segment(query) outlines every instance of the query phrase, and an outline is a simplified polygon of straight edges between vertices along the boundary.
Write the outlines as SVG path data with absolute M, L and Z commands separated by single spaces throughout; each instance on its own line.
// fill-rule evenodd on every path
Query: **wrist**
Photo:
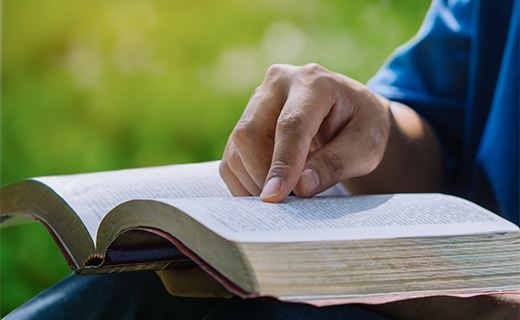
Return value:
M 413 192 L 431 192 L 439 190 L 441 182 L 442 164 L 441 150 L 435 134 L 426 122 L 412 109 L 400 103 L 391 101 L 378 96 L 381 105 L 388 109 L 388 139 L 386 143 L 383 156 L 377 167 L 370 173 L 364 176 L 343 181 L 349 192 L 357 194 Z M 382 101 L 388 101 L 385 105 Z

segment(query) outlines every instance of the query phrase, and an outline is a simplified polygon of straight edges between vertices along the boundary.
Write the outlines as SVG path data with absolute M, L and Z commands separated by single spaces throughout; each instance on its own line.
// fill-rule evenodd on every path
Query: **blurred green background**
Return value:
M 427 9 L 428 1 L 400 1 L 380 0 L 362 1 L 330 0 L 324 1 L 270 0 L 258 2 L 234 0 L 207 1 L 125 0 L 118 1 L 96 0 L 3 0 L 2 8 L 1 186 L 26 177 L 219 159 L 228 135 L 253 90 L 261 81 L 266 68 L 273 63 L 303 64 L 317 62 L 332 70 L 346 74 L 363 82 L 368 80 L 394 48 L 410 38 L 417 30 Z M 71 272 L 48 233 L 37 223 L 1 229 L 1 270 L 0 311 L 2 316 Z

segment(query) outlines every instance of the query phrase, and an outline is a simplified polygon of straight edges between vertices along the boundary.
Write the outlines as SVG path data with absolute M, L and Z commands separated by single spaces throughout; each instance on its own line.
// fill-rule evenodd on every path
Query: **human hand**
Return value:
M 331 72 L 316 64 L 309 64 L 302 67 L 278 64 L 270 67 L 262 83 L 254 92 L 243 114 L 229 137 L 220 166 L 220 174 L 233 195 L 259 195 L 263 201 L 278 202 L 284 200 L 292 190 L 301 197 L 312 196 L 346 179 L 363 176 L 372 172 L 382 160 L 390 133 L 391 119 L 389 101 L 373 93 L 365 86 L 345 76 Z

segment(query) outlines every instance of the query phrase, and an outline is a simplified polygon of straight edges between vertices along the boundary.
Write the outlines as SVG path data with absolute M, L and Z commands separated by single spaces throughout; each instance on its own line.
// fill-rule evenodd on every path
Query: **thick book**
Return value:
M 319 305 L 352 302 L 376 303 L 415 297 L 438 295 L 467 296 L 490 293 L 517 292 L 520 288 L 520 233 L 518 227 L 495 214 L 467 200 L 443 194 L 346 195 L 339 187 L 309 199 L 291 197 L 279 204 L 264 203 L 255 197 L 232 197 L 218 174 L 218 162 L 201 163 L 27 179 L 0 189 L 0 223 L 4 226 L 34 219 L 45 225 L 61 250 L 71 268 L 78 274 L 101 273 L 200 266 L 233 293 L 242 297 L 270 296 L 287 301 L 305 302 Z

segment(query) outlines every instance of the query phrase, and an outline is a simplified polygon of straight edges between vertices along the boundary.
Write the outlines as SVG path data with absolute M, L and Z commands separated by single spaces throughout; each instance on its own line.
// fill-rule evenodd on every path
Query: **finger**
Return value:
M 278 119 L 276 128 L 273 154 L 270 168 L 265 185 L 260 196 L 262 200 L 270 202 L 279 202 L 286 198 L 295 186 L 299 178 L 306 160 L 310 147 L 312 139 L 316 134 L 323 120 L 329 112 L 332 105 L 331 96 L 324 92 L 307 88 L 303 87 L 292 89 Z
M 274 138 L 276 121 L 285 101 L 285 94 L 280 88 L 270 87 L 257 90 L 250 100 L 245 110 L 232 135 L 233 142 L 239 154 L 244 167 L 257 186 L 262 187 L 265 181 L 271 161 L 274 143 Z
M 361 124 L 354 124 L 345 128 L 334 138 L 327 144 L 321 148 L 310 154 L 306 162 L 300 178 L 295 188 L 295 193 L 300 196 L 305 197 L 312 196 L 325 190 L 343 180 L 368 174 L 377 166 L 382 156 L 381 148 L 375 148 L 375 144 L 386 142 L 379 140 L 377 132 L 379 128 L 368 129 Z
M 229 167 L 225 159 L 220 162 L 219 171 L 221 176 L 224 182 L 227 186 L 233 196 L 250 196 L 251 194 L 241 183 Z
M 254 180 L 251 177 L 249 173 L 244 166 L 242 161 L 238 152 L 233 144 L 231 144 L 230 149 L 227 156 L 227 163 L 229 167 L 244 188 L 248 191 L 250 195 L 256 195 L 256 196 L 260 194 L 261 190 L 260 186 L 256 184 Z

